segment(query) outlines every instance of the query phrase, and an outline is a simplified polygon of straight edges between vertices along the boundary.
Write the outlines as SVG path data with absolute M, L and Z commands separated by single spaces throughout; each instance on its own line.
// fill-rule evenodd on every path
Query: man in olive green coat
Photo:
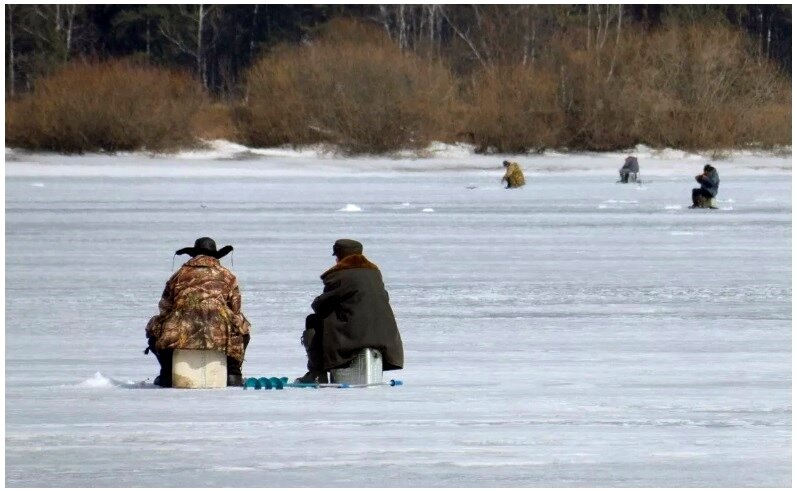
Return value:
M 296 381 L 303 383 L 328 383 L 328 370 L 346 366 L 365 348 L 373 348 L 381 351 L 384 371 L 401 369 L 404 363 L 403 346 L 381 273 L 376 265 L 370 262 L 363 254 L 362 244 L 354 240 L 342 239 L 335 242 L 332 253 L 337 259 L 336 264 L 320 276 L 325 286 L 323 293 L 314 299 L 311 306 L 314 314 L 308 315 L 302 341 L 308 356 L 307 373 Z
M 175 255 L 187 254 L 192 257 L 168 280 L 159 303 L 159 314 L 151 318 L 146 327 L 146 334 L 149 346 L 145 352 L 153 351 L 161 366 L 160 374 L 155 380 L 155 385 L 171 387 L 171 371 L 173 349 L 214 350 L 223 351 L 227 354 L 228 385 L 242 385 L 242 366 L 245 350 L 250 338 L 250 324 L 241 311 L 241 296 L 236 276 L 220 264 L 219 259 L 233 250 L 232 246 L 226 246 L 217 252 L 215 242 L 210 238 L 204 237 L 196 240 L 194 246 L 177 250 Z
M 505 175 L 503 176 L 502 181 L 507 183 L 506 189 L 514 188 L 518 188 L 525 185 L 525 179 L 522 170 L 517 162 L 504 161 L 503 165 L 506 169 Z

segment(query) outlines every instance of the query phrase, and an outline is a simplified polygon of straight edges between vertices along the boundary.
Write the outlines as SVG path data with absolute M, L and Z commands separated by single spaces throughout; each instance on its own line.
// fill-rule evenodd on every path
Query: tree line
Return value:
M 422 151 L 433 141 L 473 143 L 477 152 L 525 153 L 549 149 L 610 150 L 629 148 L 637 144 L 688 149 L 773 148 L 791 144 L 790 6 L 622 5 L 369 5 L 349 6 L 199 5 L 7 5 L 6 142 L 13 147 L 67 152 L 176 149 L 219 138 L 254 146 L 322 144 L 350 153 L 381 154 L 412 148 Z
M 562 32 L 577 29 L 583 32 L 583 49 L 596 54 L 611 52 L 605 74 L 613 77 L 617 47 L 627 28 L 651 30 L 670 25 L 708 24 L 729 26 L 746 32 L 760 60 L 773 60 L 784 74 L 791 76 L 791 5 L 321 5 L 76 5 L 36 5 L 6 4 L 6 96 L 29 92 L 37 79 L 75 60 L 97 61 L 129 56 L 159 66 L 188 70 L 208 91 L 228 98 L 240 95 L 247 70 L 261 57 L 282 44 L 301 44 L 313 36 L 320 27 L 335 17 L 349 17 L 380 27 L 402 51 L 445 62 L 458 75 L 466 75 L 479 69 L 516 64 L 534 66 L 552 55 L 550 45 Z

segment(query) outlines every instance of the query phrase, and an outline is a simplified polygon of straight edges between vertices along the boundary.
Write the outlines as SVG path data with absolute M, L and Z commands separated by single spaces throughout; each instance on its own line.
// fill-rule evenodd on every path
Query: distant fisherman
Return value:
M 713 204 L 714 199 L 718 193 L 718 189 L 720 181 L 717 170 L 712 166 L 708 164 L 704 166 L 703 173 L 695 177 L 696 181 L 700 184 L 701 188 L 694 188 L 692 191 L 692 200 L 693 204 L 689 208 L 708 208 L 717 209 Z
M 637 158 L 629 155 L 625 160 L 624 164 L 619 171 L 620 177 L 620 182 L 624 183 L 628 183 L 630 178 L 632 182 L 636 182 L 639 171 L 639 164 Z
M 506 182 L 507 184 L 506 189 L 513 188 L 518 188 L 525 185 L 525 179 L 522 170 L 517 162 L 504 161 L 503 165 L 506 169 L 505 175 L 503 177 L 501 183 Z
M 241 311 L 241 296 L 236 277 L 218 261 L 234 249 L 228 245 L 217 251 L 215 241 L 207 236 L 196 240 L 194 246 L 175 251 L 177 255 L 187 254 L 192 256 L 167 282 L 159 304 L 159 314 L 151 318 L 146 327 L 148 342 L 147 354 L 151 349 L 161 365 L 160 374 L 153 383 L 165 387 L 172 387 L 172 357 L 174 349 L 211 350 L 223 351 L 227 354 L 228 385 L 242 386 L 242 366 L 245 350 L 250 340 L 250 324 Z

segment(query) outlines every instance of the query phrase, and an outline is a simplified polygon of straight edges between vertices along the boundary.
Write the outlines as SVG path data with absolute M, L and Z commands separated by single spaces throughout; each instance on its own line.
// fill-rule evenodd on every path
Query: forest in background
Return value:
M 557 148 L 604 150 L 644 144 L 688 148 L 768 147 L 791 144 L 791 5 L 6 5 L 6 144 L 27 148 L 74 152 L 94 150 L 169 149 L 195 144 L 195 138 L 224 138 L 258 146 L 331 142 L 349 153 L 383 153 L 402 148 L 422 148 L 432 141 L 472 141 L 480 152 L 526 152 Z

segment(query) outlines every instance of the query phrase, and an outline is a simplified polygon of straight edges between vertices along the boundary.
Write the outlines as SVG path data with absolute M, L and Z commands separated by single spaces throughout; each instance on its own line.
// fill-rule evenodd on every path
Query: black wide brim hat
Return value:
M 208 237 L 203 237 L 196 240 L 194 246 L 180 249 L 175 252 L 176 255 L 180 255 L 187 254 L 193 257 L 200 255 L 204 255 L 220 259 L 233 251 L 233 246 L 229 245 L 223 247 L 219 250 L 216 249 L 216 245 L 214 240 Z

